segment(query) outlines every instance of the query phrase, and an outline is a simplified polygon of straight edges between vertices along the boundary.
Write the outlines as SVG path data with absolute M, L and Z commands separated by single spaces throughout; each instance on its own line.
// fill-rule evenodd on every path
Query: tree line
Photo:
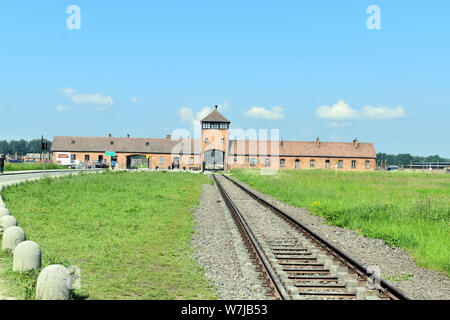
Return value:
M 12 156 L 16 153 L 21 156 L 25 156 L 28 153 L 41 153 L 41 139 L 34 139 L 29 141 L 22 139 L 20 140 L 14 140 L 8 141 L 4 140 L 0 140 L 0 154 L 8 154 Z M 44 139 L 44 140 L 48 145 L 48 150 L 50 150 L 52 142 L 48 140 Z
M 424 163 L 431 162 L 450 162 L 450 159 L 442 158 L 438 155 L 431 155 L 427 157 L 415 156 L 408 154 L 401 154 L 395 155 L 383 153 L 377 153 L 376 159 L 377 163 L 383 163 L 386 161 L 388 165 L 406 166 L 411 164 L 411 162 L 426 162 Z

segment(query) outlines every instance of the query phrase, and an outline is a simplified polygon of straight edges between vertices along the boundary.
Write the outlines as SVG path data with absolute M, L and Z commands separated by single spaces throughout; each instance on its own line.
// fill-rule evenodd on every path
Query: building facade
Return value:
M 201 170 L 230 170 L 234 168 L 257 168 L 298 170 L 303 169 L 326 169 L 364 171 L 369 170 L 375 170 L 376 153 L 372 143 L 361 143 L 356 139 L 352 142 L 321 142 L 319 138 L 315 141 L 280 141 L 237 139 L 229 140 L 230 121 L 219 112 L 216 105 L 215 110 L 201 120 L 201 140 L 186 138 L 174 139 L 168 134 L 165 139 L 147 138 L 114 137 L 110 134 L 106 137 L 79 137 L 55 136 L 52 146 L 53 162 L 62 164 L 72 161 L 77 161 L 89 164 L 93 166 L 100 163 L 109 166 L 113 163 L 120 168 L 137 168 Z

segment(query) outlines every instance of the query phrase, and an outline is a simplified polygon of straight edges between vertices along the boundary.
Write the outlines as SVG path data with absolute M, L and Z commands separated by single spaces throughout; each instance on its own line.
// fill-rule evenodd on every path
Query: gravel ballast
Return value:
M 215 185 L 203 185 L 203 190 L 200 200 L 199 206 L 195 208 L 193 214 L 195 222 L 194 232 L 192 243 L 194 250 L 194 259 L 202 266 L 205 271 L 205 277 L 213 282 L 217 291 L 217 298 L 225 300 L 257 300 L 266 299 L 265 292 L 254 266 L 242 241 L 236 226 Z
M 304 208 L 296 208 L 255 190 L 251 188 L 247 185 L 239 181 L 244 186 L 265 200 L 285 211 L 289 215 L 303 224 L 345 252 L 350 256 L 367 266 L 377 266 L 380 270 L 382 276 L 409 295 L 415 299 L 428 300 L 450 300 L 450 280 L 444 273 L 423 268 L 417 266 L 411 256 L 401 248 L 388 246 L 382 239 L 373 239 L 365 237 L 352 230 L 334 226 L 327 225 L 324 218 L 312 215 Z M 392 280 L 397 278 L 397 282 Z

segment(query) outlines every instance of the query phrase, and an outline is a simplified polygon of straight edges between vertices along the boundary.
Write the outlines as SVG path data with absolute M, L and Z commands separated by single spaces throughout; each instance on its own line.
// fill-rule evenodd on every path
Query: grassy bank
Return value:
M 281 171 L 275 175 L 260 175 L 258 170 L 233 170 L 233 175 L 258 190 L 296 207 L 306 207 L 314 214 L 324 217 L 331 224 L 356 230 L 367 237 L 384 239 L 387 244 L 398 246 L 405 249 L 411 253 L 419 265 L 446 272 L 450 276 L 450 249 L 449 236 L 450 214 L 450 175 L 425 173 L 381 172 L 339 172 L 319 170 Z
M 5 165 L 5 172 L 12 171 L 34 170 L 42 170 L 43 168 L 43 163 L 26 162 L 20 163 L 14 163 L 6 162 Z M 67 169 L 67 167 L 65 166 L 52 163 L 46 163 L 46 170 L 59 169 Z
M 192 208 L 198 204 L 202 184 L 211 182 L 206 176 L 199 174 L 158 172 L 134 173 L 119 172 L 94 175 L 78 175 L 67 178 L 42 180 L 17 186 L 3 191 L 3 198 L 29 239 L 37 242 L 43 250 L 43 267 L 56 262 L 67 266 L 75 265 L 81 268 L 81 288 L 75 291 L 77 298 L 101 299 L 205 299 L 214 298 L 213 288 L 205 279 L 202 271 L 192 259 L 190 241 L 193 230 Z M 12 263 L 6 264 L 12 257 L 1 254 L 0 262 L 8 267 L 3 276 L 10 280 L 14 278 L 19 280 L 14 288 L 22 297 L 33 298 L 36 275 L 20 277 L 10 271 Z

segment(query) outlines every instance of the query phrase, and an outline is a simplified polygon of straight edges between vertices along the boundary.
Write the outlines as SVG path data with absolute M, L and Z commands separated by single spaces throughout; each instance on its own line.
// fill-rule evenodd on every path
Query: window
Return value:
M 229 127 L 228 123 L 220 123 L 220 129 L 228 129 L 228 125 Z
M 315 168 L 315 160 L 310 160 L 310 168 Z
M 258 160 L 254 158 L 250 158 L 248 159 L 249 163 L 249 166 L 253 167 L 256 166 L 257 161 Z
M 221 138 L 221 143 L 224 144 L 224 138 Z
M 296 159 L 295 162 L 295 169 L 300 169 L 300 159 Z
M 207 122 L 206 122 L 204 123 L 203 124 L 203 129 L 210 129 L 211 127 L 211 123 Z
M 270 167 L 270 162 L 271 162 L 270 158 L 266 158 L 265 161 L 265 167 Z
M 366 161 L 365 162 L 365 167 L 366 169 L 370 169 L 370 161 L 368 160 Z
M 190 165 L 194 164 L 194 157 L 190 157 L 189 159 L 189 163 Z
M 164 164 L 164 156 L 160 156 L 160 162 L 158 163 L 163 164 Z
M 328 169 L 330 168 L 330 160 L 326 160 L 325 163 L 325 168 Z
M 356 160 L 352 160 L 352 168 L 356 168 L 357 167 Z
M 205 143 L 208 143 L 209 141 L 209 139 L 207 138 L 205 138 Z
M 75 144 L 75 140 L 73 140 L 72 139 L 71 144 Z
M 76 155 L 74 154 L 71 155 L 71 160 L 76 160 Z
M 85 155 L 85 162 L 87 162 L 87 164 L 90 160 L 90 156 L 89 155 Z
M 280 167 L 285 167 L 285 159 L 281 159 L 280 162 Z
M 343 160 L 339 160 L 338 162 L 338 166 L 339 168 L 343 168 Z
M 149 146 L 151 144 L 148 142 L 146 142 L 146 146 Z
M 212 123 L 211 126 L 212 129 L 219 129 L 219 123 Z
M 114 141 L 110 141 L 110 145 L 114 145 Z

